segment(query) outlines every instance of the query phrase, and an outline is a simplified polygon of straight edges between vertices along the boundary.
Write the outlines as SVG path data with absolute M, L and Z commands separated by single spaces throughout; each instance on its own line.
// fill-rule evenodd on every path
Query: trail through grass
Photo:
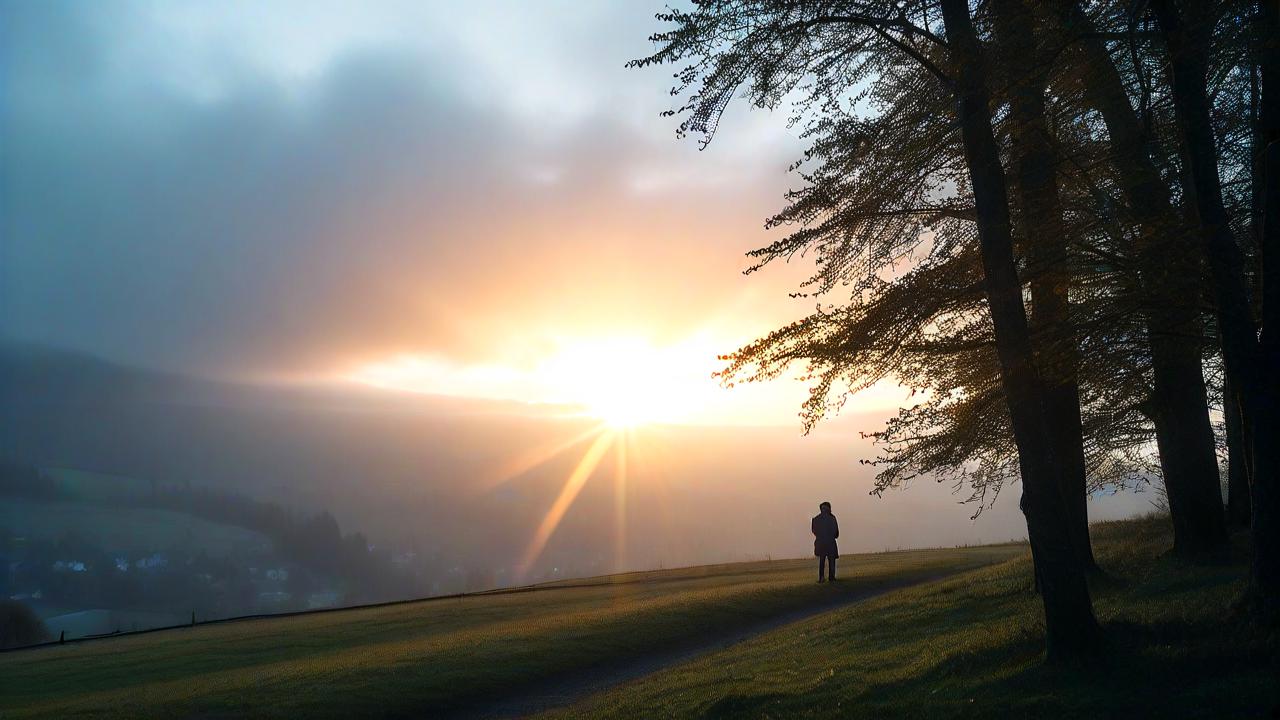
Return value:
M 1029 592 L 1030 566 L 1026 557 L 936 583 L 900 590 L 799 623 L 605 692 L 548 716 L 621 718 L 640 717 L 1095 718 L 1229 718 L 1280 717 L 1280 644 L 1274 631 L 1262 631 L 1231 618 L 1231 604 L 1243 587 L 1246 563 L 1241 536 L 1232 562 L 1197 564 L 1171 559 L 1167 518 L 1095 525 L 1095 547 L 1109 579 L 1094 583 L 1095 608 L 1109 639 L 1104 655 L 1080 667 L 1050 668 L 1042 665 L 1043 627 L 1039 598 Z
M 621 575 L 549 586 L 528 592 L 481 595 L 372 608 L 212 625 L 0 655 L 0 717 L 20 717 L 311 716 L 432 716 L 478 710 L 501 698 L 564 679 L 575 673 L 680 645 L 724 636 L 739 627 L 886 586 L 921 580 L 946 572 L 978 567 L 1026 553 L 1023 546 L 1008 545 L 848 556 L 842 560 L 843 581 L 834 585 L 816 585 L 812 560 L 749 563 Z
M 741 564 L 614 576 L 545 586 L 528 592 L 486 595 L 201 627 L 0 655 L 0 717 L 224 717 L 435 717 L 482 712 L 525 694 L 564 688 L 573 678 L 725 637 L 801 610 L 820 608 L 873 591 L 965 569 L 954 577 L 891 592 L 778 628 L 548 711 L 549 717 L 788 717 L 951 718 L 988 717 L 1267 717 L 1280 703 L 1278 636 L 1233 618 L 1230 605 L 1244 586 L 1246 538 L 1240 536 L 1231 561 L 1191 563 L 1171 558 L 1167 518 L 1095 525 L 1095 548 L 1108 577 L 1094 584 L 1095 608 L 1108 636 L 1107 652 L 1091 663 L 1050 669 L 1041 663 L 1043 635 L 1040 601 L 1030 590 L 1030 561 L 1022 545 L 849 556 L 841 561 L 846 580 L 834 586 L 815 584 L 812 560 Z

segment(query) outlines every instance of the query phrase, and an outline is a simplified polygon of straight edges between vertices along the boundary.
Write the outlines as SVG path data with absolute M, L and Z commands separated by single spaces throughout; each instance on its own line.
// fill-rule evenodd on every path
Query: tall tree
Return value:
M 769 222 L 772 226 L 805 225 L 803 230 L 754 254 L 763 263 L 811 248 L 824 249 L 811 293 L 852 285 L 853 305 L 828 307 L 730 355 L 727 380 L 770 379 L 789 363 L 804 361 L 817 384 L 804 409 L 806 428 L 842 402 L 847 392 L 888 376 L 926 394 L 873 435 L 881 446 L 876 492 L 901 485 L 922 474 L 972 487 L 970 500 L 986 504 L 1019 472 L 993 345 L 968 264 L 946 254 L 970 243 L 974 216 L 968 202 L 938 202 L 939 187 L 929 180 L 964 163 L 948 129 L 927 121 L 951 113 L 950 96 L 897 71 L 879 73 L 861 100 L 881 107 L 884 120 L 852 118 L 826 107 L 807 158 L 824 165 L 804 175 L 808 186 L 791 194 L 792 204 Z M 1094 45 L 1112 81 L 1104 94 L 1078 43 L 1100 35 L 1090 27 L 1067 33 L 1045 26 L 1046 56 L 1059 58 L 1054 65 L 1029 63 L 993 43 L 1007 60 L 996 67 L 990 84 L 996 106 L 1018 107 L 1018 92 L 1032 75 L 1049 73 L 1055 138 L 1051 137 L 1066 216 L 1060 234 L 1042 231 L 1044 213 L 1023 211 L 1017 112 L 1002 113 L 996 126 L 1012 157 L 1010 184 L 1019 200 L 1013 217 L 1021 277 L 1030 287 L 1033 350 L 1047 380 L 1075 379 L 1087 474 L 1077 487 L 1091 490 L 1137 483 L 1150 473 L 1148 448 L 1155 439 L 1173 499 L 1177 550 L 1189 553 L 1220 547 L 1225 535 L 1201 360 L 1200 290 L 1195 271 L 1171 272 L 1170 259 L 1200 254 L 1167 187 L 1167 149 L 1153 141 L 1129 100 L 1123 78 L 1100 42 Z M 908 237 L 928 233 L 936 250 L 907 283 L 848 280 L 848 272 L 863 265 L 854 237 Z M 1088 557 L 1084 490 L 1074 499 L 1073 530 Z M 1127 133 L 1123 152 L 1114 152 L 1109 130 L 1095 106 L 1105 107 L 1109 121 Z M 1052 322 L 1040 322 L 1041 311 L 1053 307 L 1049 287 L 1065 299 Z
M 1122 78 L 1093 24 L 1075 0 L 1057 3 L 1061 19 L 1070 34 L 1067 38 L 1087 74 L 1084 98 L 1101 115 L 1108 131 L 1112 155 L 1126 198 L 1139 225 L 1134 252 L 1144 303 L 1141 311 L 1147 323 L 1153 379 L 1149 414 L 1155 425 L 1160 461 L 1175 532 L 1175 551 L 1188 555 L 1223 548 L 1226 542 L 1225 518 L 1220 494 L 1216 454 L 1201 363 L 1202 325 L 1199 316 L 1199 250 L 1170 199 L 1169 188 L 1150 156 L 1153 140 L 1130 103 Z
M 1013 250 L 1006 183 L 992 126 L 986 83 L 986 59 L 973 27 L 966 0 L 941 0 L 941 8 L 955 75 L 955 96 L 959 123 L 973 190 L 983 268 L 1002 381 L 1011 416 L 1023 482 L 1022 507 L 1026 520 L 1044 603 L 1049 657 L 1072 655 L 1091 648 L 1098 634 L 1086 583 L 1083 563 L 1073 545 L 1067 504 L 1062 494 L 1062 465 L 1056 460 L 1046 412 L 1047 397 L 1034 360 Z
M 1261 195 L 1263 213 L 1259 250 L 1263 260 L 1262 283 L 1262 330 L 1259 344 L 1252 414 L 1249 429 L 1253 465 L 1250 473 L 1252 549 L 1250 601 L 1258 615 L 1275 622 L 1280 615 L 1280 455 L 1280 0 L 1261 0 L 1256 22 L 1261 41 L 1260 64 L 1262 83 L 1262 111 L 1261 120 L 1263 189 Z
M 1263 259 L 1263 322 L 1259 348 L 1258 386 L 1254 390 L 1256 404 L 1250 429 L 1253 466 L 1251 474 L 1251 523 L 1254 551 L 1251 576 L 1253 605 L 1274 621 L 1280 613 L 1280 457 L 1280 342 L 1280 0 L 1262 0 L 1257 18 L 1258 36 L 1263 42 L 1260 65 L 1263 91 L 1261 120 L 1263 184 L 1261 202 L 1263 209 L 1260 255 Z
M 1280 273 L 1268 260 L 1276 258 L 1277 231 L 1272 220 L 1280 216 L 1277 206 L 1276 169 L 1280 164 L 1280 145 L 1270 139 L 1264 151 L 1264 216 L 1262 238 L 1263 276 L 1263 334 L 1260 339 L 1252 316 L 1242 254 L 1231 229 L 1230 220 L 1224 204 L 1217 150 L 1206 83 L 1212 15 L 1202 6 L 1180 7 L 1171 0 L 1154 0 L 1151 4 L 1168 50 L 1171 92 L 1176 114 L 1182 151 L 1191 181 L 1192 200 L 1209 266 L 1227 378 L 1237 391 L 1246 426 L 1252 434 L 1253 469 L 1251 480 L 1253 558 L 1251 564 L 1249 600 L 1254 609 L 1271 620 L 1280 614 L 1280 493 L 1276 487 L 1280 448 L 1277 431 L 1280 363 L 1274 320 L 1280 320 L 1280 308 L 1269 302 L 1278 291 L 1269 281 Z M 1274 83 L 1274 48 L 1277 11 L 1272 0 L 1267 0 L 1258 17 L 1268 49 L 1262 54 L 1264 127 L 1270 129 L 1268 94 L 1276 92 L 1276 85 L 1267 83 L 1269 70 Z M 1186 13 L 1201 13 L 1189 21 Z
M 1067 231 L 1056 174 L 1058 165 L 1053 139 L 1046 115 L 1045 96 L 1050 61 L 1039 48 L 1034 18 L 1029 7 L 1020 0 L 995 0 L 992 4 L 997 45 L 1003 66 L 1020 68 L 1009 74 L 1010 118 L 1013 160 L 1027 269 L 1030 276 L 1031 323 L 1045 351 L 1038 354 L 1037 363 L 1043 385 L 1045 425 L 1054 458 L 1059 467 L 1062 495 L 1071 519 L 1067 527 L 1073 536 L 1073 544 L 1087 570 L 1096 570 L 1088 529 L 1086 463 L 1080 406 L 1078 341 L 1073 330 L 1069 294 L 1071 280 Z
M 673 11 L 659 15 L 678 27 L 654 37 L 663 47 L 638 65 L 694 58 L 694 64 L 677 76 L 685 87 L 697 85 L 680 130 L 713 133 L 725 106 L 744 83 L 756 105 L 770 105 L 805 82 L 809 105 L 831 120 L 815 123 L 815 132 L 841 136 L 841 149 L 830 156 L 860 158 L 863 146 L 874 141 L 863 133 L 885 126 L 843 121 L 843 109 L 866 97 L 857 88 L 863 80 L 883 76 L 911 78 L 926 97 L 944 99 L 941 112 L 923 109 L 913 119 L 932 127 L 950 127 L 943 140 L 961 145 L 963 159 L 953 180 L 971 191 L 973 208 L 937 208 L 930 214 L 960 217 L 976 226 L 976 233 L 933 249 L 934 260 L 890 284 L 897 285 L 930 276 L 956 283 L 954 290 L 931 296 L 938 306 L 931 314 L 945 312 L 952 302 L 980 290 L 984 314 L 975 327 L 988 324 L 1023 482 L 1023 506 L 1042 585 L 1049 657 L 1067 657 L 1092 647 L 1098 635 L 1080 556 L 1073 546 L 1059 465 L 1055 460 L 1045 415 L 1045 393 L 1036 364 L 1014 253 L 1005 176 L 994 131 L 986 81 L 986 54 L 975 33 L 965 1 L 943 3 L 944 40 L 933 28 L 930 2 L 881 13 L 880 3 L 799 4 L 784 2 L 704 3 L 691 12 Z M 842 284 L 844 273 L 865 269 L 867 284 L 905 247 L 920 245 L 920 235 L 901 234 L 900 218 L 917 216 L 936 185 L 930 171 L 918 187 L 904 190 L 916 206 L 895 210 L 896 200 L 864 207 L 855 198 L 843 201 L 834 216 L 762 252 L 766 258 L 784 256 L 815 242 L 819 255 L 821 288 Z M 884 171 L 898 183 L 916 167 L 890 161 L 869 172 Z M 849 182 L 866 188 L 863 167 L 849 167 Z M 902 317 L 910 326 L 925 318 L 912 314 Z M 951 154 L 942 151 L 943 171 Z M 892 317 L 894 309 L 879 305 Z

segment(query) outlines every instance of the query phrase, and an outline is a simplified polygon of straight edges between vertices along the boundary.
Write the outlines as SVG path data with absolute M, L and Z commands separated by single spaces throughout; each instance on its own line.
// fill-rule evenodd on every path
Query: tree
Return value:
M 1043 592 L 1049 657 L 1057 659 L 1089 650 L 1098 636 L 1080 556 L 1073 546 L 1059 465 L 1055 462 L 1045 412 L 1045 392 L 1036 364 L 1013 248 L 1006 182 L 993 130 L 985 77 L 986 54 L 974 31 L 965 2 L 943 2 L 944 39 L 935 32 L 929 5 L 913 5 L 887 16 L 874 13 L 877 4 L 843 3 L 835 7 L 773 2 L 705 3 L 692 12 L 672 11 L 658 17 L 677 24 L 677 29 L 654 36 L 662 46 L 653 56 L 633 63 L 641 66 L 693 57 L 700 61 L 677 75 L 685 87 L 698 85 L 679 132 L 703 132 L 709 140 L 726 105 L 744 84 L 756 105 L 771 105 L 812 77 L 804 87 L 807 107 L 828 111 L 830 120 L 816 122 L 814 132 L 832 132 L 857 157 L 863 126 L 841 107 L 867 96 L 856 87 L 869 78 L 904 78 L 923 90 L 926 98 L 950 100 L 948 113 L 922 112 L 911 120 L 950 128 L 943 136 L 962 147 L 962 164 L 929 169 L 929 179 L 909 195 L 915 207 L 894 203 L 859 205 L 862 198 L 842 199 L 840 218 L 829 218 L 760 253 L 768 260 L 817 244 L 821 269 L 812 282 L 827 290 L 854 275 L 864 287 L 875 286 L 875 276 L 907 246 L 919 246 L 921 238 L 896 231 L 932 216 L 971 218 L 977 232 L 967 234 L 970 242 L 930 250 L 930 259 L 908 274 L 906 283 L 930 276 L 951 280 L 953 292 L 931 296 L 944 309 L 953 298 L 982 297 L 985 318 L 966 317 L 962 306 L 957 324 L 988 324 L 1023 482 L 1023 507 Z M 946 204 L 925 216 L 920 211 L 940 175 L 972 192 L 972 209 Z M 829 379 L 817 386 L 810 412 L 821 414 Z M 912 172 L 917 166 L 888 162 L 872 172 Z M 832 341 L 839 344 L 839 323 L 833 323 Z M 826 151 L 837 158 L 842 152 L 827 144 Z M 840 224 L 851 219 L 852 229 L 844 232 Z
M 1071 324 L 1069 289 L 1071 282 L 1067 233 L 1057 179 L 1058 163 L 1044 103 L 1050 61 L 1036 43 L 1037 32 L 1030 8 L 1018 0 L 998 0 L 993 3 L 994 27 L 1002 64 L 1029 63 L 1028 71 L 1015 73 L 1008 85 L 1011 98 L 1010 130 L 1013 161 L 1016 171 L 1024 250 L 1030 280 L 1031 322 L 1041 336 L 1042 351 L 1036 359 L 1043 385 L 1046 431 L 1061 478 L 1061 492 L 1071 520 L 1067 526 L 1086 569 L 1097 569 L 1088 534 L 1086 463 L 1080 407 L 1078 342 Z
M 1147 446 L 1155 440 L 1172 499 L 1176 550 L 1189 554 L 1219 548 L 1226 541 L 1202 364 L 1205 357 L 1198 273 L 1184 268 L 1200 254 L 1171 198 L 1168 150 L 1131 107 L 1126 85 L 1140 85 L 1141 71 L 1130 68 L 1125 79 L 1089 23 L 1049 16 L 1039 18 L 1016 51 L 992 44 L 1004 57 L 990 81 L 995 107 L 1019 107 L 1030 83 L 1051 87 L 1042 112 L 1050 156 L 1041 158 L 1039 177 L 1057 181 L 1062 220 L 1046 223 L 1044 207 L 1024 212 L 1020 156 L 1027 134 L 1017 132 L 1023 114 L 1011 111 L 996 118 L 997 137 L 1011 154 L 1015 246 L 1030 293 L 1033 350 L 1052 391 L 1064 393 L 1051 417 L 1051 433 L 1062 445 L 1077 549 L 1089 561 L 1085 491 L 1138 483 L 1154 472 Z M 807 186 L 789 194 L 790 206 L 770 220 L 770 226 L 802 225 L 804 229 L 754 254 L 759 264 L 817 249 L 819 271 L 803 289 L 813 297 L 851 286 L 851 305 L 820 305 L 815 314 L 734 352 L 723 377 L 730 382 L 773 378 L 791 363 L 805 362 L 816 385 L 803 411 L 807 429 L 859 388 L 889 376 L 926 394 L 874 436 L 881 446 L 876 492 L 928 475 L 972 487 L 970 500 L 985 504 L 1018 475 L 1016 452 L 974 263 L 951 262 L 960 251 L 976 253 L 971 200 L 938 201 L 948 182 L 963 186 L 963 159 L 952 129 L 931 119 L 949 116 L 952 99 L 927 75 L 896 71 L 871 74 L 858 100 L 881 108 L 880 117 L 863 117 L 826 102 L 805 136 L 813 139 L 804 164 L 822 163 L 803 175 Z M 887 283 L 877 273 L 905 262 L 919 263 L 909 282 Z M 1044 59 L 1030 65 L 1017 59 L 1024 53 Z
M 0 649 L 9 649 L 46 642 L 50 639 L 50 635 L 44 623 L 34 611 L 24 604 L 3 598 L 0 602 Z
M 1150 416 L 1155 426 L 1161 465 L 1175 532 L 1175 550 L 1188 555 L 1220 548 L 1226 544 L 1225 519 L 1221 505 L 1215 449 L 1201 364 L 1200 342 L 1203 332 L 1198 310 L 1200 254 L 1170 199 L 1168 186 L 1150 156 L 1154 141 L 1132 107 L 1121 76 L 1092 23 L 1075 0 L 1057 3 L 1058 17 L 1069 34 L 1066 49 L 1075 54 L 1085 74 L 1083 99 L 1102 116 L 1109 138 L 1112 158 L 1120 184 L 1139 228 L 1134 249 L 1136 274 L 1143 293 L 1141 312 L 1146 321 L 1152 369 Z
M 992 129 L 985 74 L 986 59 L 972 25 L 966 0 L 942 0 L 941 7 L 956 76 L 954 90 L 967 163 L 970 171 L 989 309 L 1001 368 L 1001 378 L 1012 421 L 1023 484 L 1022 504 L 1044 602 L 1048 656 L 1074 655 L 1091 649 L 1098 635 L 1081 559 L 1073 547 L 1066 501 L 1062 494 L 1062 466 L 1055 456 L 1046 410 L 1048 399 L 1034 359 L 1013 250 L 1005 179 Z
M 1181 8 L 1170 0 L 1154 0 L 1151 5 L 1167 47 L 1171 89 L 1182 149 L 1191 183 L 1192 200 L 1210 270 L 1210 283 L 1215 298 L 1227 379 L 1237 391 L 1245 427 L 1253 439 L 1245 445 L 1252 449 L 1251 500 L 1252 558 L 1248 602 L 1258 615 L 1271 620 L 1280 615 L 1280 488 L 1276 488 L 1280 446 L 1276 430 L 1280 401 L 1280 343 L 1275 332 L 1280 310 L 1273 301 L 1278 291 L 1268 280 L 1280 278 L 1280 271 L 1267 261 L 1276 257 L 1280 239 L 1277 177 L 1280 173 L 1280 139 L 1275 134 L 1280 125 L 1275 110 L 1278 101 L 1268 97 L 1276 92 L 1276 34 L 1280 12 L 1273 0 L 1265 0 L 1258 10 L 1259 36 L 1267 44 L 1262 56 L 1263 128 L 1267 143 L 1263 152 L 1264 177 L 1262 243 L 1263 273 L 1262 337 L 1253 321 L 1242 253 L 1233 234 L 1224 202 L 1206 80 L 1210 39 L 1204 14 L 1188 19 L 1188 13 L 1205 12 L 1206 7 Z

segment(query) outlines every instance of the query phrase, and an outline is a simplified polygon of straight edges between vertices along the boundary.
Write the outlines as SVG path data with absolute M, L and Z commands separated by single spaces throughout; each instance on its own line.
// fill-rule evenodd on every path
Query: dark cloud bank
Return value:
M 314 366 L 357 352 L 428 349 L 461 355 L 482 350 L 460 327 L 474 314 L 494 316 L 517 295 L 543 294 L 545 285 L 573 288 L 573 260 L 549 264 L 545 254 L 558 235 L 588 263 L 610 252 L 603 272 L 623 278 L 626 256 L 642 252 L 655 266 L 677 266 L 663 258 L 695 257 L 692 240 L 713 242 L 725 232 L 758 227 L 759 217 L 742 213 L 743 197 L 777 198 L 777 187 L 635 193 L 629 172 L 660 158 L 689 158 L 689 148 L 639 135 L 620 118 L 597 114 L 551 131 L 506 110 L 475 75 L 425 51 L 352 51 L 335 59 L 318 78 L 287 85 L 246 67 L 207 98 L 113 61 L 116 49 L 130 40 L 132 18 L 106 15 L 106 9 L 30 3 L 5 6 L 3 138 L 0 155 L 5 267 L 0 331 L 9 337 L 86 350 L 136 364 L 217 374 Z M 696 289 L 677 268 L 650 287 L 634 282 L 657 305 L 705 302 L 718 288 Z M 734 276 L 736 253 L 750 246 L 740 238 L 715 249 L 727 279 Z M 653 234 L 641 252 L 610 230 L 621 226 Z M 554 314 L 554 301 L 532 298 Z

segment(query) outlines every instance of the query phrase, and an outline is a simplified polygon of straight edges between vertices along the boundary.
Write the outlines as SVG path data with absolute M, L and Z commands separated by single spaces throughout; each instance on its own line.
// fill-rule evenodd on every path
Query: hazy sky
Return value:
M 742 253 L 771 239 L 761 226 L 795 178 L 785 170 L 801 149 L 781 115 L 735 107 L 708 151 L 674 137 L 674 121 L 657 115 L 670 106 L 671 69 L 625 70 L 626 60 L 648 53 L 660 3 L 602 3 L 34 2 L 3 3 L 0 192 L 3 228 L 2 334 L 23 340 L 86 350 L 120 361 L 227 377 L 307 378 L 340 376 L 431 391 L 564 401 L 566 377 L 595 387 L 609 384 L 599 369 L 625 356 L 621 372 L 666 373 L 647 385 L 707 393 L 706 405 L 726 402 L 708 378 L 715 356 L 810 309 L 785 295 L 809 267 L 805 261 L 746 278 Z M 719 414 L 791 423 L 805 390 L 792 383 L 737 394 Z
M 224 1 L 0 2 L 0 338 L 80 350 L 125 363 L 232 379 L 356 382 L 454 395 L 582 404 L 599 416 L 639 414 L 641 419 L 777 425 L 776 438 L 794 437 L 806 388 L 794 381 L 723 391 L 710 377 L 719 354 L 810 311 L 812 302 L 787 298 L 812 266 L 804 259 L 744 278 L 745 253 L 776 238 L 761 227 L 796 178 L 785 171 L 803 150 L 783 115 L 732 106 L 709 150 L 674 136 L 675 121 L 658 115 L 671 106 L 672 68 L 625 70 L 625 61 L 648 53 L 662 2 L 232 2 Z M 1020 532 L 1016 503 L 1007 501 L 976 526 L 945 488 L 931 485 L 880 501 L 865 498 L 871 472 L 855 462 L 873 455 L 866 443 L 845 444 L 903 401 L 904 393 L 890 388 L 858 397 L 848 418 L 803 441 L 818 454 L 804 474 L 778 446 L 733 435 L 716 452 L 699 450 L 696 433 L 672 472 L 726 483 L 725 497 L 754 497 L 754 511 L 796 534 L 777 548 L 804 547 L 807 514 L 822 496 L 865 518 L 862 543 L 967 542 Z M 389 492 L 378 499 L 394 506 L 404 498 Z M 780 498 L 798 505 L 779 516 Z M 497 456 L 512 449 L 494 441 Z

